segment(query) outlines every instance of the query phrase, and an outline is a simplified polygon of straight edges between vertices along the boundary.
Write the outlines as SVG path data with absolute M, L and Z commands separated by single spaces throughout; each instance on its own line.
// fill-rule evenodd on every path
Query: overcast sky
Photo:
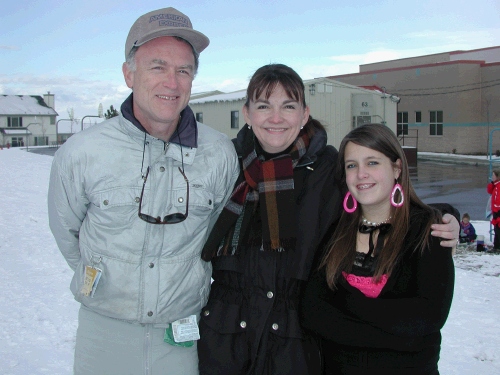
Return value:
M 74 108 L 75 117 L 80 118 L 86 115 L 96 115 L 100 102 L 106 110 L 111 104 L 118 108 L 130 91 L 124 83 L 121 68 L 124 58 L 124 43 L 131 25 L 141 14 L 171 5 L 189 16 L 195 28 L 208 36 L 212 42 L 201 55 L 198 75 L 193 84 L 193 93 L 217 89 L 226 92 L 245 88 L 251 74 L 262 65 L 273 62 L 284 63 L 294 68 L 304 79 L 332 75 L 358 72 L 358 66 L 362 64 L 441 52 L 482 48 L 500 45 L 500 2 L 496 0 L 454 0 L 386 1 L 360 0 L 355 1 L 317 0 L 302 1 L 246 0 L 184 0 L 132 2 L 109 0 L 49 0 L 43 1 L 16 0 L 3 2 L 0 14 L 0 94 L 42 95 L 48 91 L 55 94 L 56 110 L 62 118 L 67 117 L 68 108 Z

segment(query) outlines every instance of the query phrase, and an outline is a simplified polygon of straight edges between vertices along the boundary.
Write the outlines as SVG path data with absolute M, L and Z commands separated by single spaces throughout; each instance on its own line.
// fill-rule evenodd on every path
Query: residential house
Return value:
M 9 145 L 13 147 L 48 145 L 56 141 L 56 117 L 58 114 L 54 109 L 54 95 L 49 92 L 43 96 L 31 95 L 0 95 L 0 145 L 4 146 Z

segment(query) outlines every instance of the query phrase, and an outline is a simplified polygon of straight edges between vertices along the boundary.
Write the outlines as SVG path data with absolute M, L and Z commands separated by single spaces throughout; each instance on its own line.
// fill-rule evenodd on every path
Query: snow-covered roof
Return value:
M 233 101 L 242 100 L 246 98 L 246 89 L 242 89 L 244 90 L 239 90 L 234 92 L 228 93 L 224 93 L 212 95 L 201 98 L 190 100 L 189 104 L 197 104 L 211 102 L 216 102 Z
M 189 104 L 202 104 L 212 102 L 220 102 L 231 101 L 246 100 L 246 89 L 242 89 L 244 90 L 240 90 L 228 93 L 223 93 L 199 97 L 198 94 L 193 94 Z M 390 93 L 384 93 L 380 88 L 380 90 L 375 86 L 370 87 L 362 86 L 358 86 L 352 85 L 324 77 L 316 78 L 303 81 L 307 91 L 308 85 L 322 83 L 332 86 L 346 88 L 367 92 L 375 92 L 380 95 L 390 95 Z M 399 99 L 393 95 L 390 96 Z
M 8 116 L 43 115 L 58 116 L 57 112 L 52 108 L 47 106 L 44 100 L 41 96 L 21 95 L 0 95 L 0 115 Z
M 30 135 L 32 134 L 31 131 L 27 130 L 25 129 L 27 128 L 12 129 L 8 129 L 2 128 L 4 129 L 0 129 L 0 131 L 7 135 L 26 135 L 26 134 Z
M 197 99 L 218 94 L 222 94 L 223 92 L 218 90 L 214 90 L 212 91 L 208 91 L 196 93 L 191 94 L 191 98 L 192 100 Z

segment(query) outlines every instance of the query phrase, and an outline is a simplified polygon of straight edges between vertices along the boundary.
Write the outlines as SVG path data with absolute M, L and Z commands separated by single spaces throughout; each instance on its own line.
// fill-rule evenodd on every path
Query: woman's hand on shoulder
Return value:
M 460 229 L 460 225 L 457 219 L 452 215 L 447 213 L 443 215 L 442 224 L 434 224 L 431 226 L 432 230 L 431 235 L 442 238 L 444 239 L 440 242 L 440 246 L 455 248 L 457 245 Z

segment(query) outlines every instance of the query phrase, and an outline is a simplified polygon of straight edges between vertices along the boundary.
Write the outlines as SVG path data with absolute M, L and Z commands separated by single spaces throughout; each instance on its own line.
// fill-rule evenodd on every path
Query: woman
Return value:
M 500 182 L 499 178 L 500 174 L 500 169 L 496 169 L 492 171 L 491 182 L 487 186 L 487 191 L 491 196 L 491 210 L 492 214 L 491 223 L 494 228 L 494 250 L 500 250 Z
M 208 302 L 201 315 L 198 347 L 200 375 L 226 374 L 287 375 L 318 374 L 320 370 L 320 357 L 318 347 L 301 329 L 298 314 L 299 297 L 312 267 L 320 241 L 339 216 L 342 202 L 335 173 L 337 151 L 327 144 L 326 132 L 321 124 L 309 116 L 309 109 L 305 102 L 304 86 L 302 80 L 294 70 L 282 64 L 271 64 L 259 68 L 250 80 L 243 112 L 247 124 L 233 141 L 240 159 L 241 173 L 232 196 L 215 225 L 202 253 L 203 260 L 212 261 L 214 280 Z M 458 236 L 458 220 L 450 224 L 436 227 L 436 234 L 456 240 Z
M 384 125 L 368 124 L 352 130 L 342 141 L 339 152 L 339 163 L 343 189 L 348 189 L 344 203 L 344 209 L 318 272 L 311 279 L 306 289 L 302 303 L 303 324 L 321 337 L 324 362 L 326 374 L 401 374 L 410 375 L 437 374 L 441 339 L 440 330 L 446 321 L 452 300 L 454 284 L 454 268 L 451 249 L 441 247 L 438 238 L 431 236 L 431 225 L 441 220 L 441 214 L 423 203 L 416 195 L 411 184 L 405 155 L 394 133 Z
M 319 353 L 316 347 L 304 337 L 298 319 L 298 299 L 302 284 L 308 277 L 319 241 L 340 213 L 341 199 L 334 173 L 337 151 L 327 144 L 326 132 L 321 124 L 309 116 L 309 109 L 305 103 L 303 82 L 296 72 L 283 64 L 265 65 L 256 71 L 249 84 L 243 112 L 247 124 L 234 142 L 242 164 L 242 172 L 233 196 L 220 217 L 211 234 L 202 255 L 206 261 L 212 259 L 214 280 L 207 306 L 202 311 L 198 346 L 200 374 L 296 374 L 319 373 Z

